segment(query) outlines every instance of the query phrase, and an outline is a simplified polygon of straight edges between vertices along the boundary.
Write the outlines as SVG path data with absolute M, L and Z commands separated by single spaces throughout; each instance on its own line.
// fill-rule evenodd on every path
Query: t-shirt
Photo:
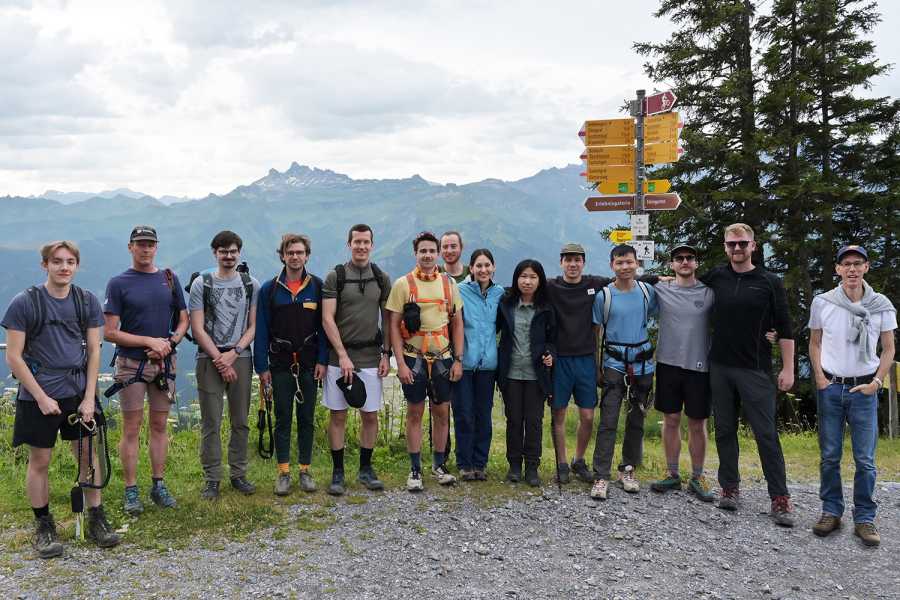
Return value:
M 159 338 L 166 338 L 170 337 L 173 318 L 173 293 L 168 284 L 164 271 L 160 269 L 153 273 L 146 273 L 130 268 L 121 274 L 112 278 L 107 285 L 103 313 L 120 316 L 120 330 L 135 335 Z M 139 360 L 146 358 L 145 348 L 120 346 L 117 349 L 118 355 Z M 186 306 L 178 276 L 173 273 L 175 311 L 185 310 Z
M 659 308 L 659 332 L 656 359 L 659 363 L 699 372 L 708 372 L 708 357 L 710 345 L 710 314 L 714 301 L 714 291 L 699 281 L 691 287 L 679 286 L 675 281 L 659 282 L 654 287 Z
M 810 329 L 822 330 L 821 357 L 822 369 L 837 377 L 856 377 L 873 374 L 877 371 L 880 362 L 875 350 L 881 333 L 897 329 L 896 311 L 884 311 L 870 315 L 868 327 L 868 342 L 872 358 L 869 362 L 864 363 L 858 360 L 858 345 L 848 342 L 851 313 L 845 309 L 816 296 L 811 304 L 809 325 Z
M 344 265 L 346 279 L 336 308 L 335 321 L 343 344 L 359 342 L 370 342 L 375 340 L 380 328 L 381 308 L 384 307 L 390 293 L 391 283 L 387 274 L 382 272 L 381 286 L 374 279 L 374 275 L 370 264 L 361 270 L 349 262 Z M 373 345 L 360 348 L 346 348 L 348 355 L 356 368 L 373 368 L 378 366 L 381 356 L 381 346 Z M 337 299 L 337 272 L 333 270 L 326 275 L 323 287 L 323 299 Z M 336 367 L 339 363 L 336 353 L 332 348 L 329 353 L 329 364 Z
M 647 330 L 647 319 L 657 311 L 656 294 L 652 286 L 647 286 L 649 301 L 645 300 L 644 295 L 636 282 L 631 290 L 623 291 L 611 284 L 604 288 L 606 292 L 611 294 L 611 300 L 609 317 L 605 327 L 606 344 L 625 356 L 632 358 L 642 351 L 651 347 Z M 598 292 L 595 297 L 593 308 L 593 324 L 601 324 L 603 320 L 604 299 L 603 292 Z M 626 370 L 624 362 L 611 356 L 605 352 L 603 363 L 604 367 L 611 368 L 624 373 Z M 654 372 L 654 364 L 651 359 L 641 363 L 633 363 L 636 374 L 648 374 Z M 638 347 L 628 347 L 610 343 L 617 342 L 629 344 L 637 343 L 647 339 L 645 344 Z
M 438 302 L 419 302 L 421 319 L 421 332 L 437 332 L 449 324 L 449 315 Z M 396 280 L 393 285 L 385 307 L 389 311 L 402 314 L 404 304 L 408 302 L 410 291 L 408 282 L 405 276 Z M 423 281 L 416 278 L 417 295 L 418 299 L 444 299 L 443 278 L 439 276 L 432 281 Z M 445 335 L 429 336 L 427 351 L 436 352 L 446 349 L 446 355 L 451 351 L 449 338 Z M 462 308 L 463 304 L 456 284 L 451 278 L 450 283 L 453 311 L 458 313 Z M 422 351 L 426 336 L 417 335 L 407 339 L 406 343 Z M 414 352 L 403 352 L 410 356 L 417 356 Z
M 211 273 L 212 287 L 210 302 L 214 317 L 212 332 L 207 331 L 215 346 L 231 348 L 235 346 L 248 328 L 248 311 L 246 293 L 240 273 L 236 273 L 229 279 L 220 279 L 216 273 Z M 189 308 L 191 312 L 204 310 L 203 301 L 203 276 L 198 276 L 190 286 Z M 250 310 L 255 310 L 260 287 L 259 281 L 251 276 L 252 293 L 250 303 Z M 239 356 L 243 357 L 251 357 L 249 344 Z M 198 344 L 197 357 L 207 357 Z M 204 315 L 207 319 L 210 315 Z
M 470 279 L 470 270 L 468 265 L 464 265 L 461 273 L 458 275 L 447 274 L 458 284 Z M 445 267 L 441 266 L 441 270 L 446 273 Z
M 44 285 L 38 287 L 44 297 L 46 310 L 45 324 L 36 339 L 26 339 L 26 358 L 36 361 L 42 366 L 54 369 L 80 368 L 84 365 L 85 359 L 81 333 L 71 291 L 65 299 L 54 298 L 47 291 Z M 82 396 L 85 386 L 85 371 L 74 373 L 47 373 L 39 371 L 35 377 L 37 382 L 47 395 L 56 400 Z M 27 332 L 36 325 L 32 303 L 26 292 L 21 292 L 13 298 L 0 324 L 8 330 Z M 101 327 L 104 322 L 99 301 L 93 294 L 85 290 L 84 296 L 87 315 L 87 328 Z M 20 384 L 18 399 L 34 401 L 30 393 Z
M 561 277 L 547 280 L 547 290 L 551 303 L 556 311 L 557 323 L 557 349 L 559 356 L 574 356 L 593 355 L 596 349 L 596 341 L 591 325 L 594 300 L 597 293 L 611 281 L 605 276 L 583 276 L 579 283 L 568 283 Z

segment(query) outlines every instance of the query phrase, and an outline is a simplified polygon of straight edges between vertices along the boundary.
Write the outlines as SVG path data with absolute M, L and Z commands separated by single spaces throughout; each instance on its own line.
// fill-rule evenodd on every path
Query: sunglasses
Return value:
M 696 257 L 693 255 L 680 255 L 673 257 L 672 261 L 678 263 L 687 262 L 691 262 L 696 260 Z
M 746 249 L 751 242 L 748 240 L 742 240 L 738 241 L 726 241 L 725 244 L 729 249 L 734 249 L 738 247 L 742 249 Z

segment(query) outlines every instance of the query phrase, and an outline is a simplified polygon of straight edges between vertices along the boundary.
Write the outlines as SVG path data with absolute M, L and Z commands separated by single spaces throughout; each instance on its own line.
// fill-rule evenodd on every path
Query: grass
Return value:
M 126 541 L 139 547 L 161 551 L 195 545 L 218 548 L 227 540 L 250 541 L 266 528 L 274 539 L 283 539 L 291 531 L 305 531 L 314 536 L 337 522 L 332 508 L 338 504 L 368 504 L 374 512 L 378 510 L 378 495 L 365 492 L 354 481 L 359 456 L 356 441 L 358 418 L 350 416 L 345 461 L 351 489 L 347 495 L 337 500 L 323 493 L 330 477 L 331 466 L 325 433 L 328 411 L 318 404 L 312 470 L 321 491 L 308 496 L 296 491 L 284 499 L 274 495 L 275 459 L 263 460 L 256 455 L 256 416 L 252 416 L 251 451 L 248 478 L 258 486 L 257 494 L 245 498 L 224 482 L 221 499 L 211 504 L 198 498 L 203 482 L 199 461 L 199 432 L 195 429 L 172 432 L 165 480 L 180 504 L 175 511 L 159 509 L 148 500 L 149 470 L 146 433 L 142 433 L 141 453 L 139 461 L 139 483 L 146 512 L 136 519 L 123 513 L 121 506 L 123 486 L 115 445 L 120 437 L 114 414 L 110 431 L 111 456 L 114 470 L 110 485 L 103 491 L 110 520 L 116 526 L 124 528 Z M 23 549 L 29 545 L 32 514 L 24 490 L 27 448 L 10 448 L 13 418 L 8 404 L 0 406 L 0 516 L 8 526 L 0 536 L 0 547 Z M 494 406 L 494 428 L 487 482 L 464 484 L 448 489 L 432 484 L 427 487 L 438 501 L 456 503 L 464 496 L 482 506 L 492 506 L 534 491 L 526 486 L 512 486 L 501 481 L 506 470 L 504 417 L 499 397 Z M 61 538 L 70 540 L 74 533 L 74 520 L 68 508 L 70 491 L 75 475 L 75 462 L 68 449 L 58 442 L 50 472 L 52 509 L 61 527 Z M 789 431 L 781 435 L 790 482 L 815 482 L 818 478 L 818 442 L 815 432 Z M 373 463 L 388 489 L 402 489 L 408 472 L 408 459 L 398 423 L 393 424 L 391 436 L 380 436 Z M 646 418 L 644 464 L 638 470 L 638 477 L 645 481 L 657 477 L 666 469 L 660 438 L 661 415 L 652 410 Z M 876 458 L 880 480 L 900 480 L 900 440 L 880 439 Z M 753 437 L 744 432 L 740 435 L 742 476 L 745 481 L 762 480 L 762 473 Z M 544 448 L 541 475 L 545 482 L 552 480 L 554 456 L 549 430 L 549 411 L 545 416 Z M 717 461 L 714 440 L 710 440 L 707 456 L 706 472 L 714 477 Z M 851 481 L 853 470 L 849 439 L 844 452 L 844 481 Z M 576 418 L 573 412 L 567 420 L 569 458 L 573 453 Z M 686 443 L 682 444 L 681 471 L 690 472 Z M 422 452 L 426 469 L 429 465 L 427 438 Z M 589 464 L 594 442 L 590 443 L 586 454 Z M 395 410 L 395 422 L 403 414 Z

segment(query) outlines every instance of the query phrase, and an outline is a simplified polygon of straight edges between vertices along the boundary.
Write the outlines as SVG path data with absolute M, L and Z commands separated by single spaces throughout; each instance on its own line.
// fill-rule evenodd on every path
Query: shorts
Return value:
M 366 402 L 360 410 L 364 412 L 375 412 L 381 409 L 383 388 L 382 378 L 378 376 L 378 367 L 359 369 L 355 374 L 364 382 L 366 393 Z M 346 410 L 351 407 L 346 403 L 343 393 L 337 385 L 337 382 L 341 376 L 341 368 L 334 366 L 328 366 L 322 396 L 323 405 L 331 410 Z
M 708 418 L 711 413 L 711 394 L 709 373 L 689 370 L 683 368 L 658 362 L 656 370 L 656 394 L 654 406 L 658 411 L 668 414 L 680 413 L 683 407 L 685 415 L 692 419 L 700 420 Z
M 419 370 L 415 375 L 413 383 L 409 385 L 401 384 L 402 390 L 406 401 L 411 404 L 417 404 L 423 402 L 427 395 L 433 404 L 442 404 L 451 400 L 452 386 L 448 375 L 453 363 L 452 357 L 434 361 L 431 370 L 431 385 L 428 385 L 428 374 L 425 360 L 418 361 L 417 358 L 404 355 L 403 358 L 406 365 L 411 369 L 415 368 L 417 361 L 419 362 Z M 444 373 L 440 373 L 442 369 L 438 363 L 442 364 Z
M 141 381 L 131 384 L 119 391 L 118 395 L 120 410 L 124 412 L 143 410 L 145 396 L 148 397 L 150 411 L 168 412 L 173 402 L 168 392 L 162 390 L 153 382 L 163 369 L 163 363 L 148 360 L 145 363 Z M 141 361 L 136 359 L 119 356 L 116 360 L 115 381 L 124 383 L 134 376 Z M 176 367 L 176 360 L 174 355 L 171 360 L 171 369 L 174 374 Z M 170 389 L 174 389 L 175 381 L 170 379 L 168 382 Z
M 554 397 L 553 402 L 553 409 L 567 408 L 570 397 L 574 396 L 576 405 L 583 409 L 595 409 L 598 402 L 596 376 L 596 363 L 593 355 L 584 355 L 580 356 L 559 356 L 554 367 L 553 378 Z
M 80 424 L 71 425 L 68 421 L 69 415 L 77 413 L 78 407 L 82 401 L 82 397 L 71 397 L 57 401 L 62 412 L 58 415 L 43 415 L 36 401 L 30 401 L 20 400 L 16 401 L 16 409 L 14 425 L 13 442 L 14 447 L 24 444 L 37 448 L 54 448 L 58 433 L 64 441 L 78 440 Z M 85 429 L 82 433 L 83 437 L 88 437 L 94 435 Z M 97 412 L 98 420 L 101 413 Z

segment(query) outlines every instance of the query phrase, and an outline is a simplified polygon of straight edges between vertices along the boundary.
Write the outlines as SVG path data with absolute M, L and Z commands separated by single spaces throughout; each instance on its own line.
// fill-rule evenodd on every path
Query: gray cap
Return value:
M 584 256 L 586 255 L 584 248 L 580 244 L 572 242 L 569 242 L 562 246 L 560 250 L 560 257 L 569 254 L 576 254 Z
M 137 225 L 132 231 L 130 237 L 130 242 L 141 240 L 158 241 L 157 232 L 152 226 L 146 225 Z
M 694 246 L 687 244 L 680 244 L 673 247 L 670 251 L 670 257 L 674 258 L 677 253 L 682 250 L 689 250 L 696 257 L 698 253 Z

